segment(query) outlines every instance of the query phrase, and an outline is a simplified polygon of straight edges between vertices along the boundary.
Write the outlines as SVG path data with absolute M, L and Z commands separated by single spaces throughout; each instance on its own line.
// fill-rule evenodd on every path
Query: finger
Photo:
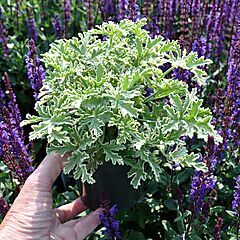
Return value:
M 56 209 L 54 209 L 54 211 L 56 215 L 60 221 L 62 223 L 63 223 L 71 219 L 76 216 L 80 213 L 87 209 L 87 208 L 84 204 L 80 198 L 77 199 L 70 203 L 62 206 Z
M 98 209 L 88 215 L 80 219 L 79 221 L 73 228 L 76 233 L 79 240 L 85 239 L 85 237 L 89 235 L 100 223 L 99 214 L 101 213 L 102 209 Z
M 62 224 L 62 226 L 65 226 L 73 229 L 73 228 L 79 221 L 79 219 L 75 219 L 70 221 L 69 221 Z
M 33 187 L 37 185 L 41 188 L 40 190 L 46 191 L 50 191 L 52 186 L 52 185 L 63 169 L 63 165 L 69 156 L 69 154 L 65 154 L 63 157 L 59 154 L 50 154 L 52 155 L 47 155 L 38 167 L 29 177 L 26 182 L 26 185 L 32 185 Z

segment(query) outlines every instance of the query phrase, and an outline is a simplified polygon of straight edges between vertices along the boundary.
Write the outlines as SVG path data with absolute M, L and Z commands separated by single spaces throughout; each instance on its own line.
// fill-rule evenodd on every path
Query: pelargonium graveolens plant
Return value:
M 152 176 L 158 181 L 163 166 L 177 164 L 183 167 L 192 167 L 203 171 L 207 169 L 203 162 L 198 162 L 198 153 L 189 153 L 181 137 L 186 136 L 193 137 L 194 133 L 200 139 L 207 141 L 208 135 L 212 135 L 218 141 L 219 137 L 210 122 L 212 117 L 210 110 L 202 106 L 202 100 L 198 98 L 195 89 L 190 92 L 184 82 L 169 78 L 169 73 L 178 68 L 186 69 L 193 74 L 193 80 L 202 85 L 205 83 L 206 74 L 201 67 L 212 62 L 202 57 L 198 59 L 197 53 L 182 51 L 177 41 L 169 41 L 160 36 L 152 39 L 147 31 L 142 28 L 147 22 L 143 19 L 135 23 L 129 20 L 123 20 L 118 24 L 111 22 L 106 23 L 69 40 L 58 40 L 52 44 L 50 50 L 44 54 L 43 60 L 47 68 L 46 77 L 35 106 L 38 116 L 27 115 L 27 119 L 21 125 L 32 124 L 33 131 L 30 135 L 30 140 L 48 137 L 48 153 L 56 152 L 63 154 L 67 152 L 72 152 L 71 156 L 65 166 L 65 173 L 74 172 L 74 177 L 88 183 L 94 183 L 93 174 L 97 167 L 105 162 L 110 161 L 114 164 L 127 165 L 131 167 L 128 175 L 131 179 L 131 183 L 136 189 L 142 181 Z M 152 89 L 150 95 L 146 93 L 148 89 Z

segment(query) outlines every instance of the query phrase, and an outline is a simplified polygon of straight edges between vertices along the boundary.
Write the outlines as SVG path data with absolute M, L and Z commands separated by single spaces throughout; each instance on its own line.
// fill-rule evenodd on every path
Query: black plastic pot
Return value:
M 125 210 L 129 208 L 135 204 L 137 200 L 139 195 L 139 191 L 133 188 L 130 184 L 130 180 L 127 176 L 127 172 L 129 171 L 129 166 L 112 165 L 111 163 L 107 162 L 98 168 L 94 174 L 94 177 L 97 183 L 91 184 L 84 184 L 84 197 L 82 197 L 83 202 L 89 209 L 93 210 L 97 209 L 100 205 L 105 199 L 110 201 L 111 205 L 117 204 L 119 210 Z

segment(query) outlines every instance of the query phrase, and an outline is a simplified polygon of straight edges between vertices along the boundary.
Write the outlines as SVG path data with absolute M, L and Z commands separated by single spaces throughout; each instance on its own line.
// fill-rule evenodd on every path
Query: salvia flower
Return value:
M 0 215 L 3 219 L 7 213 L 9 209 L 9 208 L 4 198 L 2 197 L 0 197 Z
M 94 24 L 93 19 L 93 0 L 84 0 L 83 2 L 85 6 L 87 15 L 87 24 L 89 29 L 91 29 L 92 28 Z
M 67 31 L 68 26 L 72 19 L 71 8 L 71 0 L 63 0 L 62 3 L 62 12 L 63 20 L 64 30 L 65 36 Z
M 137 0 L 128 0 L 129 3 L 128 6 L 129 13 L 128 18 L 133 21 L 136 21 L 141 18 L 140 17 L 139 7 L 136 1 Z
M 193 209 L 197 216 L 201 216 L 200 217 L 201 222 L 205 222 L 209 216 L 210 210 L 211 205 L 214 198 L 215 187 L 216 183 L 216 178 L 214 175 L 216 165 L 220 162 L 221 158 L 221 154 L 222 150 L 221 145 L 222 144 L 216 145 L 213 137 L 209 136 L 208 139 L 207 144 L 203 150 L 203 155 L 200 155 L 199 162 L 204 162 L 208 169 L 207 172 L 200 171 L 196 171 L 193 177 L 190 192 L 190 199 Z
M 1 19 L 1 13 L 0 15 L 0 42 L 2 43 L 2 47 L 5 59 L 6 58 L 10 57 L 9 56 L 9 49 L 7 45 L 8 41 L 8 38 L 7 37 L 5 28 Z
M 33 39 L 30 39 L 28 43 L 28 49 L 29 49 L 26 57 L 26 61 L 28 73 L 28 78 L 30 82 L 30 84 L 33 90 L 34 94 L 33 94 L 36 101 L 38 98 L 38 94 L 42 86 L 42 83 L 45 77 L 45 72 L 43 67 L 37 54 L 35 44 Z
M 185 49 L 189 50 L 189 46 L 190 46 L 188 38 L 189 30 L 189 24 L 188 20 L 190 11 L 190 1 L 188 0 L 181 0 L 181 7 L 180 24 L 180 36 L 179 41 L 183 49 L 185 48 Z
M 18 133 L 18 131 L 11 126 L 11 119 L 6 119 L 7 117 L 9 118 L 9 113 L 5 108 L 4 110 L 4 118 L 5 118 L 7 122 L 8 123 L 6 123 L 2 121 L 0 123 L 0 134 L 1 142 L 2 154 L 1 158 L 3 162 L 8 168 L 16 179 L 18 180 L 20 184 L 24 184 L 29 175 L 33 172 L 32 161 L 30 158 L 25 145 Z M 12 129 L 9 128 L 11 127 Z
M 107 19 L 107 17 L 113 15 L 114 13 L 114 4 L 112 0 L 104 0 L 103 9 L 103 15 L 104 19 Z
M 164 16 L 163 15 L 164 23 L 162 35 L 167 38 L 170 39 L 172 39 L 173 24 L 174 20 L 175 2 L 175 0 L 168 0 L 170 1 L 165 1 L 161 4 L 164 4 L 164 8 L 162 13 Z
M 14 92 L 13 91 L 8 74 L 6 73 L 4 73 L 3 80 L 4 85 L 6 90 L 5 93 L 2 90 L 2 105 L 3 107 L 1 108 L 0 113 L 2 113 L 1 109 L 2 110 L 3 110 L 5 105 L 10 111 L 10 116 L 13 122 L 14 119 L 14 127 L 19 127 L 22 120 L 21 114 L 18 106 L 16 96 Z M 22 128 L 19 128 L 19 133 L 22 138 L 24 137 L 24 134 Z M 4 106 L 4 97 L 6 99 L 6 103 Z
M 194 209 L 197 215 L 199 215 L 203 209 L 205 196 L 212 190 L 214 189 L 216 183 L 216 179 L 214 175 L 211 173 L 205 173 L 202 171 L 196 171 L 192 179 L 190 194 L 190 201 L 192 202 L 193 206 Z
M 63 38 L 63 28 L 60 20 L 59 15 L 55 14 L 54 17 L 53 23 L 55 35 L 57 39 L 59 39 Z
M 199 34 L 199 27 L 201 20 L 201 1 L 199 0 L 193 0 L 191 8 L 192 27 L 192 39 L 197 39 Z
M 227 85 L 225 93 L 225 98 L 223 102 L 224 108 L 221 115 L 222 121 L 219 130 L 224 140 L 225 147 L 231 147 L 233 150 L 238 149 L 239 145 L 240 137 L 239 133 L 240 129 L 240 70 L 240 64 L 239 60 L 240 56 L 240 9 L 239 9 L 236 16 L 235 27 L 235 33 L 232 38 L 231 48 L 230 53 L 228 65 L 227 80 Z M 232 144 L 227 144 L 230 142 Z
M 102 201 L 101 206 L 103 209 L 99 216 L 102 224 L 104 225 L 105 229 L 103 230 L 103 234 L 105 234 L 111 240 L 117 240 L 122 239 L 121 236 L 121 234 L 119 230 L 119 221 L 116 220 L 116 214 L 118 210 L 117 206 L 116 204 L 111 207 L 110 206 L 110 201 L 105 198 L 104 197 L 104 201 Z
M 13 91 L 7 74 L 5 72 L 4 78 L 5 90 L 6 88 L 5 94 L 5 98 L 4 105 L 1 111 L 2 118 L 0 122 L 1 158 L 16 179 L 18 179 L 21 184 L 23 184 L 29 175 L 32 173 L 33 169 L 32 165 L 32 161 L 26 147 L 25 142 L 25 138 L 24 133 L 22 127 L 20 127 L 20 123 L 21 117 L 18 105 L 16 101 L 16 97 Z
M 222 218 L 220 217 L 219 217 L 215 226 L 214 227 L 214 240 L 221 240 L 221 230 L 223 222 Z
M 235 212 L 236 217 L 239 218 L 240 216 L 240 175 L 239 175 L 236 180 L 235 190 L 234 194 L 234 198 L 232 202 L 232 208 Z
M 127 18 L 127 12 L 129 1 L 127 0 L 119 0 L 118 5 L 118 19 L 119 21 L 123 19 Z
M 149 1 L 143 1 L 143 13 L 144 17 L 148 18 L 150 14 L 151 2 Z
M 158 36 L 160 32 L 158 20 L 158 17 L 154 16 L 153 18 L 152 16 L 152 20 L 151 27 L 152 29 L 150 35 L 153 39 L 155 36 Z
M 37 29 L 35 20 L 33 16 L 32 17 L 29 11 L 30 10 L 27 10 L 28 16 L 27 25 L 28 27 L 29 39 L 33 39 L 36 42 L 38 38 L 38 31 Z

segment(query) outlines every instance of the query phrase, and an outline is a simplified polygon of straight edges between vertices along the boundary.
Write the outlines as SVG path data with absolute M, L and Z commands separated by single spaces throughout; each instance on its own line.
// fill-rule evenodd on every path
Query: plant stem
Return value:
M 154 99 L 153 99 L 155 95 L 158 95 L 156 94 L 160 91 L 157 91 L 155 92 L 149 96 L 145 98 L 144 102 L 146 103 L 152 100 L 156 100 Z M 172 66 L 173 67 L 171 67 L 160 76 L 160 78 L 163 78 L 173 70 L 176 68 Z
M 173 66 L 171 67 L 162 74 L 161 77 L 162 78 L 166 76 L 168 74 L 173 70 L 176 68 Z

